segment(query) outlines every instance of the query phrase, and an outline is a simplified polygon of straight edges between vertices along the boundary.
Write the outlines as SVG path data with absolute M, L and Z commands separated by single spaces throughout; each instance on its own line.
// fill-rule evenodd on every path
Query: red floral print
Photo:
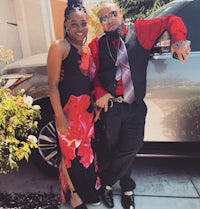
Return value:
M 88 168 L 91 163 L 92 163 L 94 159 L 93 150 L 92 152 L 90 141 L 91 143 L 91 138 L 94 137 L 93 113 L 89 113 L 87 110 L 90 104 L 90 98 L 89 96 L 84 94 L 85 95 L 77 96 L 71 95 L 67 103 L 64 108 L 64 111 L 67 117 L 69 124 L 70 127 L 68 135 L 64 135 L 58 132 L 58 136 L 62 154 L 64 156 L 66 168 L 70 168 L 71 166 L 71 160 L 73 160 L 76 156 L 76 155 L 80 156 L 80 163 L 86 168 Z M 77 149 L 77 154 L 76 152 Z

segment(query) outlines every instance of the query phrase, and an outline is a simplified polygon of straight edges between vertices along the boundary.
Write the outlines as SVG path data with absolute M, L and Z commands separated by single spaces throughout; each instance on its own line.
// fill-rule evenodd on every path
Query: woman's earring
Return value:
M 70 32 L 69 34 L 69 30 L 66 26 L 65 32 L 67 37 L 68 35 L 69 37 Z
M 69 36 L 69 30 L 64 23 L 64 36 L 65 38 Z
M 66 28 L 66 34 L 70 35 L 69 34 L 69 30 L 70 29 Z
M 83 44 L 86 44 L 87 40 L 87 36 L 86 36 L 83 41 Z

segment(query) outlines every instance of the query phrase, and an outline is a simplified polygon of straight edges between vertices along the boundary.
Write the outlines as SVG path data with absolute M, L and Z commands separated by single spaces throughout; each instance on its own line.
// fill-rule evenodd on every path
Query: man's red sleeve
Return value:
M 96 67 L 96 73 L 92 83 L 93 87 L 92 93 L 95 97 L 96 101 L 97 100 L 106 94 L 107 92 L 103 87 L 101 84 L 101 83 L 98 77 L 99 61 L 99 54 L 98 56 L 99 49 L 99 45 L 98 38 L 96 38 L 92 40 L 89 45 L 91 51 Z
M 153 46 L 157 38 L 166 30 L 168 30 L 171 36 L 171 42 L 172 44 L 177 41 L 180 40 L 186 40 L 186 33 L 187 31 L 185 26 L 181 18 L 177 16 L 173 15 L 165 15 L 167 16 L 145 20 L 139 20 L 134 23 L 134 27 L 137 35 L 137 37 L 141 45 L 146 49 L 150 50 Z

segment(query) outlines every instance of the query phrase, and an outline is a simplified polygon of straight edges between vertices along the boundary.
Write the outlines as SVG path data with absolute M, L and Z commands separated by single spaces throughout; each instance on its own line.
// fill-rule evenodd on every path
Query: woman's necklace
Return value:
M 106 42 L 109 53 L 109 54 L 115 65 L 116 68 L 118 64 L 117 63 L 117 57 L 115 60 L 111 52 L 110 46 L 108 40 L 107 36 L 106 38 Z M 120 42 L 118 39 L 117 53 L 118 55 L 119 46 Z

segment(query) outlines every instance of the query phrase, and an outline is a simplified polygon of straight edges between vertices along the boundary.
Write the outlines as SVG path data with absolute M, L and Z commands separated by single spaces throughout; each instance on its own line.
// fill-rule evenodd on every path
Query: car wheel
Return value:
M 56 177 L 58 176 L 58 168 L 60 160 L 60 152 L 55 124 L 53 118 L 53 113 L 52 109 L 50 105 L 46 105 L 45 108 L 41 105 L 41 114 L 42 118 L 39 122 L 38 127 L 39 128 L 38 135 L 38 149 L 33 150 L 33 159 L 36 165 L 49 176 Z

